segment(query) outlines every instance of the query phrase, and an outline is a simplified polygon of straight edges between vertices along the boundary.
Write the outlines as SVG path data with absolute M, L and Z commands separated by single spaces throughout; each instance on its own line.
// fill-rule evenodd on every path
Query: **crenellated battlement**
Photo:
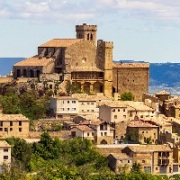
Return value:
M 76 31 L 97 31 L 97 25 L 88 25 L 85 23 L 81 24 L 83 25 L 76 25 Z
M 113 42 L 108 41 L 104 41 L 100 39 L 101 40 L 98 40 L 97 44 L 99 45 L 97 46 L 102 46 L 106 48 L 113 48 L 114 47 Z
M 107 48 L 113 48 L 114 47 L 113 42 L 110 42 L 104 41 L 104 47 Z

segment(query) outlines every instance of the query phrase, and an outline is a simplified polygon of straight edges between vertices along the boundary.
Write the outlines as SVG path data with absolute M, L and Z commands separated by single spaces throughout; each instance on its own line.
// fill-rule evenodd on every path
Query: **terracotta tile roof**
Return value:
M 143 120 L 146 121 L 151 121 L 157 125 L 160 126 L 172 126 L 171 123 L 172 121 L 176 121 L 176 119 L 172 117 L 159 116 L 157 117 L 150 117 L 152 118 L 148 117 L 144 117 Z
M 78 99 L 71 96 L 54 96 L 56 97 L 52 97 L 52 99 L 65 100 L 78 100 Z
M 93 129 L 85 125 L 79 125 L 72 128 L 72 129 L 76 128 L 80 130 L 81 131 L 86 132 L 95 131 Z
M 76 98 L 80 101 L 97 101 L 108 100 L 110 99 L 106 97 L 102 94 L 93 95 L 81 94 L 73 94 L 72 97 Z
M 136 110 L 141 111 L 154 111 L 153 109 L 146 105 L 142 102 L 126 101 L 106 101 L 108 102 L 101 103 L 101 105 L 105 105 L 110 107 L 113 108 L 124 108 L 122 107 L 126 108 L 127 107 L 129 111 L 134 111 L 134 110 L 138 111 Z
M 140 153 L 142 152 L 146 153 L 151 152 L 157 152 L 161 151 L 162 152 L 166 151 L 168 152 L 172 151 L 171 147 L 167 144 L 162 144 L 164 145 L 146 145 L 132 146 L 128 146 L 129 149 L 134 152 Z
M 40 67 L 48 65 L 50 62 L 54 62 L 54 59 L 52 58 L 45 58 L 45 57 L 40 59 L 40 58 L 37 57 L 39 56 L 34 56 L 29 58 L 28 58 L 15 64 L 14 66 L 40 66 Z
M 91 122 L 91 120 L 85 120 L 79 123 L 81 125 L 89 125 Z
M 21 114 L 0 114 L 0 121 L 20 121 L 18 120 L 23 121 L 28 121 L 30 120 Z
M 152 124 L 149 122 L 141 120 L 132 120 L 134 121 L 130 121 L 130 124 L 129 122 L 128 127 L 143 127 L 141 128 L 145 127 L 148 128 L 155 127 L 159 127 L 156 125 Z
M 11 147 L 11 145 L 10 145 L 5 141 L 0 141 L 0 148 L 3 147 Z
M 53 39 L 39 46 L 40 47 L 67 47 L 72 45 L 76 43 L 77 42 L 82 41 L 82 39 L 59 39 L 55 38 L 57 39 Z
M 120 160 L 126 159 L 130 159 L 132 158 L 127 155 L 128 154 L 122 153 L 113 153 L 109 154 L 112 155 L 115 159 Z
M 133 67 L 140 68 L 149 68 L 149 63 L 114 63 L 113 66 L 115 68 L 135 68 Z

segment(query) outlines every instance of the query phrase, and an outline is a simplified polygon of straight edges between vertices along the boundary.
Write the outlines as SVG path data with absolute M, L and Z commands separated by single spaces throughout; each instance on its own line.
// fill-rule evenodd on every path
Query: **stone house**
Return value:
M 105 121 L 112 122 L 116 122 L 128 121 L 133 119 L 137 116 L 141 118 L 148 117 L 153 117 L 155 116 L 154 109 L 151 108 L 146 105 L 142 102 L 126 101 L 112 101 L 103 104 L 99 106 L 99 118 Z
M 71 135 L 71 137 L 78 137 L 90 139 L 91 141 L 96 143 L 99 144 L 113 144 L 114 138 L 114 130 L 110 125 L 109 123 L 101 121 L 86 121 L 85 124 L 82 123 L 73 127 L 70 131 Z
M 5 138 L 14 136 L 15 137 L 24 138 L 29 136 L 29 119 L 24 116 L 20 114 L 0 114 L 0 137 Z
M 179 164 L 180 166 L 180 149 L 179 145 L 174 145 L 173 152 L 174 164 L 173 168 L 173 172 L 179 172 L 180 168 Z
M 159 141 L 159 127 L 152 122 L 151 121 L 137 120 L 132 120 L 128 125 L 126 131 L 126 138 L 128 138 L 128 140 L 131 140 L 139 142 L 143 144 L 157 144 Z
M 11 164 L 11 146 L 5 141 L 0 141 L 0 173 L 4 172 L 3 171 L 3 167 L 2 167 L 4 163 L 10 168 Z
M 162 174 L 173 173 L 173 150 L 168 144 L 165 144 L 161 145 L 147 145 L 131 146 L 127 147 L 121 151 L 124 153 L 125 153 L 132 158 L 133 163 L 135 162 L 140 164 L 141 165 L 141 169 L 145 172 L 147 172 L 155 174 Z
M 117 173 L 119 173 L 121 171 L 129 172 L 131 170 L 133 162 L 132 164 L 132 157 L 131 157 L 124 153 L 112 153 L 107 157 L 108 161 L 108 164 L 111 169 Z
M 124 102 L 116 101 L 112 102 L 114 101 L 103 104 L 99 106 L 99 118 L 103 120 L 104 121 L 109 122 L 113 122 L 117 123 L 118 122 L 127 121 L 128 113 L 127 106 Z

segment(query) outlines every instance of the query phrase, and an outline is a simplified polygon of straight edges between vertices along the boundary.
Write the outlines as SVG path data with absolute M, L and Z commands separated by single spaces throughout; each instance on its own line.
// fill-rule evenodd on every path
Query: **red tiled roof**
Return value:
M 81 41 L 83 39 L 53 39 L 39 46 L 40 47 L 67 47 L 72 45 L 76 43 L 77 42 Z
M 147 127 L 145 128 L 152 127 L 159 127 L 155 125 L 150 123 L 150 122 L 145 121 L 141 120 L 135 120 L 131 121 L 128 125 L 128 127 Z
M 85 132 L 94 131 L 93 129 L 85 125 L 79 125 L 77 126 L 76 126 L 73 128 L 72 129 L 76 128 L 80 130 L 81 131 Z

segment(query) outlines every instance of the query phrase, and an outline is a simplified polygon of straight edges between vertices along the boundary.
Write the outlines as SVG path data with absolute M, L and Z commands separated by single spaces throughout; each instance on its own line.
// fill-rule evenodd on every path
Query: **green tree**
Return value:
M 140 173 L 141 171 L 141 165 L 139 163 L 135 162 L 134 162 L 132 166 L 131 172 L 133 172 Z
M 130 92 L 126 92 L 124 93 L 120 96 L 121 98 L 121 100 L 126 101 L 133 101 L 134 99 L 134 95 Z
M 134 131 L 127 129 L 126 135 L 125 138 L 127 140 L 135 141 L 139 142 L 142 138 L 142 135 L 140 135 L 137 129 L 133 130 Z

